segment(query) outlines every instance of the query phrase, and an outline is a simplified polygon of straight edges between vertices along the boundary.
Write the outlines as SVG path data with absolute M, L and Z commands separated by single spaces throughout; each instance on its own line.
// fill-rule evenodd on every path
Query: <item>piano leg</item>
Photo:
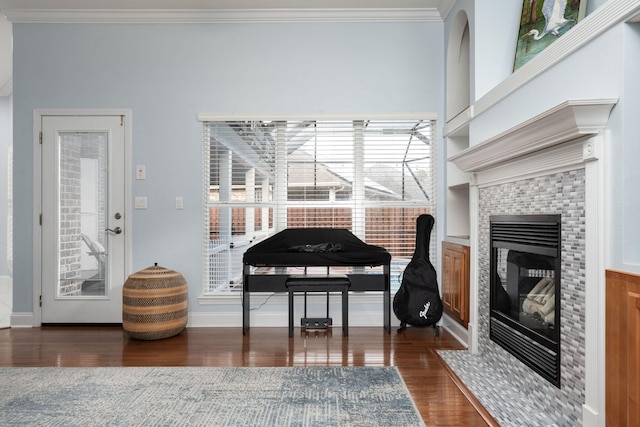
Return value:
M 243 297 L 242 301 L 243 307 L 243 335 L 245 335 L 249 328 L 250 312 L 249 313 L 250 300 L 249 296 L 250 294 L 249 292 L 243 291 Z
M 243 321 L 242 330 L 244 336 L 249 329 L 250 317 L 250 293 L 248 290 L 248 283 L 250 270 L 250 266 L 244 264 L 243 273 L 243 288 L 242 299 L 243 317 Z
M 383 307 L 384 327 L 389 335 L 391 332 L 391 308 L 390 285 L 390 264 L 388 264 L 383 266 L 383 273 L 385 277 L 385 290 L 383 293 Z

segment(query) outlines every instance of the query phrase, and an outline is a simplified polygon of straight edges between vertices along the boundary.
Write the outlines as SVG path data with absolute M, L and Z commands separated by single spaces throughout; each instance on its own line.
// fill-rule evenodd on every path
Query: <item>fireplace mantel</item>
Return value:
M 464 150 L 448 158 L 450 162 L 454 163 L 459 169 L 465 172 L 480 172 L 506 162 L 581 138 L 596 135 L 606 126 L 611 109 L 618 102 L 615 98 L 590 100 L 569 100 L 534 117 L 496 136 Z

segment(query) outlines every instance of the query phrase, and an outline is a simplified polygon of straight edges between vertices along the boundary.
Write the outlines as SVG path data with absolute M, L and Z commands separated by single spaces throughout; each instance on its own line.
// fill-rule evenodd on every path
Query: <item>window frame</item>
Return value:
M 437 142 L 436 135 L 437 115 L 433 113 L 410 113 L 405 114 L 381 114 L 337 115 L 332 116 L 324 115 L 303 115 L 299 114 L 283 115 L 251 115 L 235 114 L 231 115 L 209 114 L 198 114 L 198 121 L 202 122 L 203 128 L 203 188 L 205 237 L 209 239 L 210 223 L 210 209 L 212 205 L 210 201 L 211 176 L 210 161 L 211 140 L 208 130 L 208 122 L 242 122 L 261 121 L 276 122 L 309 121 L 321 122 L 334 121 L 348 121 L 354 123 L 361 121 L 419 121 L 430 122 L 431 127 L 430 132 L 431 178 L 429 211 L 434 217 L 436 212 L 437 168 Z M 231 208 L 268 208 L 273 209 L 273 228 L 268 228 L 260 233 L 258 238 L 254 240 L 246 238 L 238 242 L 230 242 L 231 248 L 239 243 L 248 246 L 286 227 L 286 215 L 282 218 L 277 218 L 277 201 L 278 185 L 278 177 L 276 172 L 273 187 L 274 197 L 271 202 L 248 203 L 233 203 Z M 210 281 L 210 250 L 209 243 L 207 239 L 203 245 L 204 267 L 202 294 L 204 297 L 234 293 L 239 290 L 239 286 L 231 286 L 217 290 L 211 288 Z M 343 207 L 350 207 L 352 211 L 361 210 L 360 216 L 365 216 L 366 208 L 379 206 L 375 201 L 367 201 L 361 193 L 347 204 L 338 203 L 330 206 Z M 364 218 L 360 221 L 353 221 L 353 232 L 365 241 Z M 396 203 L 392 206 L 415 207 L 424 207 L 424 203 L 414 202 Z M 285 201 L 286 211 L 292 207 L 300 205 L 294 200 Z M 434 257 L 436 252 L 435 245 L 431 245 L 430 251 Z M 362 159 L 354 159 L 354 162 L 362 162 Z M 308 208 L 308 202 L 301 205 Z M 326 205 L 323 201 L 319 205 Z

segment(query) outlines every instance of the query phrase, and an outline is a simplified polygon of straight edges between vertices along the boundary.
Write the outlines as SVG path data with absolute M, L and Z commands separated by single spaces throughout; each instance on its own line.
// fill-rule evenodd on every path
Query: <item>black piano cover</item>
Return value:
M 242 263 L 255 266 L 375 266 L 389 264 L 392 256 L 382 247 L 367 244 L 358 238 L 346 229 L 324 228 L 297 228 L 295 229 L 286 229 L 249 248 L 244 254 Z M 330 247 L 339 248 L 339 250 L 322 252 L 316 251 L 305 252 L 299 249 L 309 244 L 310 246 L 328 243 Z

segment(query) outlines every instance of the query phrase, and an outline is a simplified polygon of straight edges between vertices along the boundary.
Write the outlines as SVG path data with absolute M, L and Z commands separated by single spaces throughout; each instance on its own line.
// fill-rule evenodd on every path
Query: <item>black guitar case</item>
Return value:
M 394 297 L 393 308 L 395 314 L 402 324 L 398 332 L 403 331 L 408 325 L 419 326 L 427 326 L 432 325 L 436 330 L 436 335 L 439 336 L 439 327 L 435 324 L 442 318 L 443 306 L 438 287 L 436 271 L 429 258 L 429 249 L 431 232 L 434 224 L 434 217 L 428 214 L 422 214 L 417 218 L 416 229 L 416 240 L 415 251 L 411 260 L 405 269 L 402 278 L 401 285 Z

